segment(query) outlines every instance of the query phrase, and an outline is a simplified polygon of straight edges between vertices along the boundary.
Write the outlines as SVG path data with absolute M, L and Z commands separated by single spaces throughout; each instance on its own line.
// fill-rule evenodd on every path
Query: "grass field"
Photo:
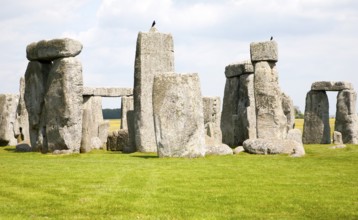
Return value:
M 327 145 L 308 145 L 306 149 L 307 155 L 302 158 L 292 158 L 285 155 L 252 155 L 244 153 L 231 156 L 212 156 L 198 159 L 158 158 L 153 154 L 125 154 L 102 151 L 81 154 L 57 156 L 37 153 L 15 153 L 13 147 L 0 147 L 0 219 L 358 219 L 358 145 L 349 145 L 344 149 L 329 149 Z

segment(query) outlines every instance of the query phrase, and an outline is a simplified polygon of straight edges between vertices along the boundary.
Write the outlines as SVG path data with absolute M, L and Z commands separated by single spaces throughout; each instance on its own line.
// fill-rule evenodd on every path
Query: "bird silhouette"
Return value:
M 154 19 L 151 27 L 154 27 L 156 23 Z
M 270 39 L 272 42 L 273 38 L 272 35 Z

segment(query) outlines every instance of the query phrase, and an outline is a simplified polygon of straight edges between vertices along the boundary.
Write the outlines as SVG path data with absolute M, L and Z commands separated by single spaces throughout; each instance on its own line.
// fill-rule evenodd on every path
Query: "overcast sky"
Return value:
M 198 72 L 200 77 L 203 96 L 223 96 L 225 83 L 224 67 L 231 63 L 249 59 L 249 46 L 251 42 L 267 41 L 272 35 L 277 42 L 279 49 L 279 60 L 277 64 L 281 89 L 291 97 L 296 105 L 304 112 L 305 96 L 314 81 L 350 81 L 358 90 L 358 0 L 223 0 L 219 1 L 209 0 L 103 0 L 33 0 L 29 1 L 17 0 L 1 0 L 0 15 L 0 93 L 18 93 L 20 76 L 24 76 L 27 64 L 25 51 L 28 44 L 40 40 L 67 37 L 79 40 L 84 46 L 79 58 L 82 62 L 84 82 L 85 86 L 100 87 L 133 87 L 136 38 L 139 31 L 147 32 L 155 18 L 159 32 L 172 33 L 174 40 L 176 73 Z M 119 107 L 119 99 L 106 98 L 103 102 L 103 108 Z M 336 92 L 329 93 L 331 114 L 334 114 Z

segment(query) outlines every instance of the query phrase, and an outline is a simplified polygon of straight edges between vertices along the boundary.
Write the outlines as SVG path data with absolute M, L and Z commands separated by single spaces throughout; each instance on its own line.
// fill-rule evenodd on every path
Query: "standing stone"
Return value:
M 237 118 L 238 104 L 238 99 L 239 81 L 239 77 L 235 77 L 231 78 L 227 78 L 226 81 L 223 101 L 223 105 L 221 119 L 222 142 L 230 146 L 232 146 L 236 145 L 235 136 L 235 131 L 234 131 Z
M 357 93 L 353 90 L 343 90 L 338 93 L 337 97 L 336 112 L 335 130 L 341 132 L 343 141 L 343 143 L 352 144 L 358 144 L 358 118 L 356 108 Z
M 155 28 L 151 28 L 150 33 L 145 33 L 139 32 L 137 40 L 135 64 L 134 93 L 135 141 L 137 149 L 142 152 L 156 152 L 156 145 L 153 119 L 152 98 L 153 82 L 154 76 L 160 73 L 170 72 L 174 72 L 174 52 L 173 39 L 171 34 L 165 34 L 157 32 Z
M 204 121 L 202 99 L 198 74 L 162 74 L 164 75 L 159 75 L 154 78 L 153 93 L 153 109 L 155 132 L 159 157 L 201 157 L 205 155 L 205 144 Z
M 255 74 L 255 82 L 254 84 L 256 109 L 257 125 L 257 138 L 265 138 L 285 139 L 287 132 L 287 120 L 282 108 L 282 93 L 279 87 L 278 80 L 278 76 L 275 63 L 269 63 L 265 61 L 261 61 L 254 64 Z
M 282 93 L 282 107 L 285 115 L 287 119 L 287 131 L 293 129 L 295 121 L 295 111 L 292 99 L 287 95 L 284 93 Z
M 47 63 L 35 61 L 32 61 L 28 63 L 25 75 L 25 93 L 24 98 L 26 106 L 29 116 L 29 128 L 30 138 L 31 144 L 33 151 L 41 151 L 43 143 L 43 134 L 42 129 L 45 125 L 45 120 L 44 116 L 45 112 L 43 111 L 44 105 L 44 98 L 47 91 L 47 83 L 48 75 L 51 69 L 52 65 L 51 63 Z
M 14 146 L 18 143 L 14 135 L 15 114 L 17 106 L 18 106 L 19 96 L 14 94 L 1 94 L 0 97 L 0 146 L 5 146 L 9 145 Z
M 82 67 L 80 61 L 76 58 L 62 58 L 54 61 L 48 80 L 48 90 L 45 98 L 46 120 L 46 125 L 45 130 L 48 143 L 48 151 L 51 152 L 57 151 L 64 152 L 79 152 L 81 144 L 82 126 L 83 98 L 82 94 L 83 90 Z
M 325 91 L 316 91 L 312 90 L 307 93 L 304 117 L 303 136 L 303 144 L 331 144 L 330 136 L 329 115 L 329 104 L 327 95 Z
M 134 109 L 133 101 L 133 97 L 127 97 L 125 96 L 121 98 L 121 123 L 120 128 L 123 129 L 128 129 L 127 112 Z
M 83 153 L 90 152 L 93 148 L 91 143 L 91 139 L 94 135 L 92 124 L 93 124 L 93 118 L 91 113 L 92 113 L 90 109 L 83 109 L 82 120 L 82 134 L 80 152 Z
M 102 149 L 104 149 L 106 148 L 107 138 L 108 140 L 109 129 L 110 125 L 108 120 L 103 120 L 105 121 L 100 122 L 98 128 L 98 137 L 101 143 L 101 145 L 100 143 Z
M 221 110 L 220 112 L 221 104 L 220 97 L 203 97 L 203 102 L 204 122 L 204 127 L 205 125 L 207 135 L 215 139 L 219 143 L 223 142 L 222 141 L 222 135 L 220 127 Z
M 19 100 L 16 112 L 16 119 L 15 124 L 14 133 L 18 140 L 21 140 L 19 143 L 23 141 L 30 143 L 29 124 L 29 119 L 24 98 L 25 92 L 25 80 L 22 76 L 20 79 L 20 93 Z
M 257 131 L 256 124 L 256 109 L 254 89 L 254 74 L 242 74 L 239 79 L 239 90 L 238 113 L 238 117 L 235 129 L 234 128 L 235 134 L 235 144 L 240 145 L 247 139 L 255 139 L 257 136 L 256 129 Z
M 134 110 L 130 110 L 126 112 L 127 118 L 128 135 L 129 141 L 127 146 L 124 146 L 123 151 L 125 153 L 132 153 L 136 151 L 135 138 L 134 118 Z
M 334 130 L 333 137 L 333 143 L 336 144 L 343 144 L 342 136 L 341 132 L 335 131 Z

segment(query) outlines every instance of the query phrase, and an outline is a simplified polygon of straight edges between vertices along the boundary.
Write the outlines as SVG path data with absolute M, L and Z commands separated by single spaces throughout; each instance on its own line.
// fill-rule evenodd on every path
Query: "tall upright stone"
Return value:
M 83 91 L 82 66 L 79 59 L 70 57 L 72 58 L 61 58 L 54 61 L 48 80 L 48 90 L 45 97 L 46 123 L 45 127 L 42 129 L 46 130 L 46 135 L 48 146 L 48 151 L 51 152 L 57 151 L 72 152 L 79 152 L 81 144 L 82 130 L 83 97 L 82 95 Z
M 53 65 L 49 62 L 29 61 L 25 74 L 25 91 L 24 98 L 26 106 L 29 116 L 29 129 L 31 146 L 34 151 L 41 151 L 43 143 L 43 136 L 44 132 L 42 129 L 46 124 L 44 112 L 43 110 L 44 106 L 44 98 L 47 91 L 47 82 L 48 76 L 52 66 Z
M 239 132 L 238 130 L 240 121 L 239 117 L 241 117 L 238 109 L 239 103 L 245 99 L 245 94 L 240 95 L 239 89 L 241 84 L 246 82 L 246 77 L 241 75 L 249 74 L 253 74 L 253 67 L 250 61 L 244 61 L 237 63 L 231 64 L 225 67 L 225 71 L 226 81 L 223 102 L 221 121 L 222 138 L 222 142 L 230 146 L 237 146 L 239 143 L 240 135 L 238 136 Z M 243 81 L 239 82 L 241 77 Z M 246 94 L 250 94 L 247 91 Z
M 330 135 L 329 116 L 329 104 L 327 95 L 325 91 L 318 91 L 312 90 L 307 93 L 306 99 L 306 103 L 304 116 L 303 137 L 303 144 L 327 144 L 331 143 Z
M 295 118 L 295 111 L 292 99 L 286 94 L 284 93 L 282 93 L 282 107 L 285 115 L 287 119 L 287 132 L 292 129 L 294 128 Z
M 254 139 L 257 137 L 256 118 L 256 107 L 254 89 L 254 74 L 242 74 L 239 79 L 239 94 L 238 109 L 238 113 L 237 122 L 234 129 L 235 133 L 235 139 L 237 145 L 242 145 L 243 142 L 248 139 Z
M 154 79 L 153 92 L 153 110 L 155 130 L 155 134 L 159 157 L 200 157 L 205 155 L 205 146 L 204 119 L 202 98 L 201 94 L 199 78 L 197 74 L 163 74 L 156 76 Z
M 222 133 L 220 128 L 221 110 L 221 104 L 220 97 L 203 97 L 203 101 L 204 121 L 204 125 L 207 132 L 207 135 L 213 138 L 219 142 L 221 143 L 222 141 Z
M 16 117 L 14 133 L 18 140 L 23 141 L 30 143 L 29 124 L 29 119 L 24 98 L 25 92 L 25 81 L 24 77 L 20 77 L 20 91 L 19 100 L 16 112 Z
M 18 106 L 19 96 L 15 94 L 1 94 L 0 97 L 0 146 L 5 146 L 9 145 L 14 146 L 18 143 L 17 142 L 14 135 L 15 115 L 17 106 Z
M 123 129 L 128 129 L 128 119 L 127 120 L 128 114 L 127 116 L 128 111 L 132 111 L 134 109 L 133 98 L 132 96 L 125 96 L 121 98 L 121 123 L 120 128 Z M 134 120 L 129 120 L 129 121 L 133 121 Z
M 134 83 L 134 100 L 135 134 L 135 140 L 138 151 L 145 152 L 156 152 L 156 145 L 153 118 L 152 98 L 153 82 L 154 77 L 160 73 L 170 72 L 174 72 L 174 48 L 172 34 L 159 33 L 153 26 L 148 33 L 139 32 L 137 40 L 135 64 Z
M 335 130 L 341 132 L 342 136 L 343 143 L 352 144 L 358 144 L 358 118 L 356 108 L 357 93 L 352 89 L 350 90 L 343 90 L 338 92 L 337 98 L 336 111 Z
M 121 123 L 121 129 L 127 129 L 128 131 L 128 140 L 129 138 L 128 144 L 123 147 L 123 152 L 127 153 L 131 153 L 136 151 L 135 140 L 134 116 L 134 111 L 133 96 L 124 96 L 123 98 L 122 96 L 121 109 L 122 113 L 121 114 L 122 118 Z
M 250 48 L 251 60 L 254 66 L 255 74 L 255 82 L 254 84 L 256 109 L 257 129 L 257 138 L 271 138 L 282 139 L 286 138 L 287 132 L 286 125 L 287 127 L 287 120 L 282 108 L 282 93 L 279 86 L 278 79 L 278 74 L 276 66 L 276 63 L 278 59 L 277 44 L 275 41 L 267 41 L 265 42 L 251 43 Z

